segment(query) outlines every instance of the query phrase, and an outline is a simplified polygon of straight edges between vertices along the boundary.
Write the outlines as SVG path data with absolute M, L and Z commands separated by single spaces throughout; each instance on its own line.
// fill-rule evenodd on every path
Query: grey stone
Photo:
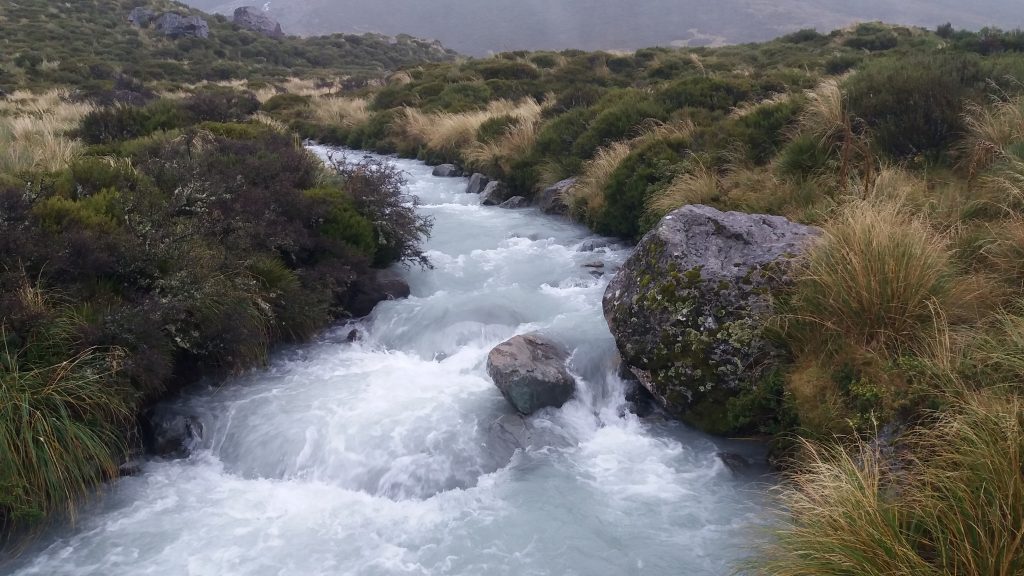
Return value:
M 178 408 L 166 406 L 157 406 L 144 413 L 140 421 L 142 431 L 143 444 L 148 452 L 155 455 L 168 458 L 184 458 L 189 456 L 199 445 L 202 440 L 204 428 L 202 423 L 195 415 L 185 412 Z
M 155 22 L 155 29 L 166 36 L 177 39 L 178 38 L 192 37 L 199 38 L 208 38 L 209 34 L 209 27 L 207 22 L 203 18 L 196 16 L 184 16 L 174 13 L 168 12 L 160 15 Z
M 509 209 L 515 209 L 524 208 L 529 206 L 529 200 L 522 196 L 513 196 L 499 205 L 499 207 Z
M 576 183 L 577 178 L 568 178 L 557 183 L 543 190 L 539 195 L 537 201 L 539 208 L 545 213 L 549 214 L 564 215 L 568 213 L 568 205 L 565 200 L 566 194 L 571 187 Z
M 566 369 L 567 353 L 561 347 L 536 333 L 531 333 L 515 337 L 495 347 L 488 355 L 487 370 L 495 384 L 513 407 L 522 414 L 528 415 L 544 407 L 559 407 L 571 398 L 575 390 L 575 381 Z
M 608 285 L 603 301 L 604 314 L 624 361 L 635 376 L 669 412 L 700 429 L 716 434 L 732 434 L 725 417 L 726 402 L 733 398 L 756 389 L 769 368 L 781 359 L 783 351 L 766 335 L 765 324 L 771 309 L 771 294 L 788 286 L 791 259 L 803 251 L 820 230 L 775 216 L 723 212 L 695 204 L 671 212 L 641 240 L 634 253 Z
M 432 175 L 438 177 L 459 177 L 463 176 L 463 171 L 457 166 L 453 164 L 440 164 L 442 165 L 435 166 L 432 172 Z
M 155 12 L 145 7 L 140 6 L 134 8 L 129 12 L 128 21 L 134 26 L 142 28 L 148 26 L 151 21 L 158 15 Z
M 369 315 L 377 304 L 384 301 L 406 298 L 410 295 L 410 287 L 400 274 L 391 270 L 375 270 L 368 274 L 355 280 L 349 290 L 346 309 L 352 317 L 363 317 Z
M 277 21 L 271 18 L 263 11 L 258 8 L 250 6 L 244 6 L 236 9 L 233 14 L 233 22 L 242 28 L 256 32 L 272 38 L 283 38 L 285 35 L 281 26 Z
M 468 183 L 466 192 L 472 194 L 478 194 L 482 193 L 490 181 L 488 177 L 480 173 L 474 173 L 470 178 Z
M 730 452 L 722 452 L 720 451 L 715 454 L 732 473 L 740 473 L 746 471 L 751 465 L 750 461 L 742 455 Z
M 613 241 L 602 238 L 595 238 L 593 239 L 589 239 L 583 242 L 578 249 L 579 252 L 593 252 L 599 249 L 606 248 L 613 246 Z
M 481 204 L 485 206 L 498 206 L 507 200 L 509 191 L 506 185 L 499 181 L 493 181 L 488 183 L 481 194 Z

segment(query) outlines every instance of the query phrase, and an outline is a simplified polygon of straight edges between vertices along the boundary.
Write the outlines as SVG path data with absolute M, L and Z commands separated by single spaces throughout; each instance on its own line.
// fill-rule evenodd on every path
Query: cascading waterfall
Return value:
M 601 313 L 601 297 L 608 277 L 629 255 L 623 246 L 583 246 L 596 239 L 581 227 L 532 211 L 480 207 L 478 197 L 464 193 L 465 179 L 436 178 L 419 162 L 396 160 L 436 227 L 426 246 L 433 268 L 404 271 L 413 293 L 410 299 L 383 303 L 364 321 L 334 329 L 312 344 L 279 351 L 268 368 L 192 392 L 174 403 L 205 423 L 202 447 L 186 460 L 146 462 L 139 475 L 118 480 L 69 527 L 47 533 L 16 561 L 0 567 L 0 572 L 18 575 L 490 575 L 727 575 L 764 519 L 764 469 L 733 473 L 715 454 L 720 450 L 741 451 L 657 416 L 641 419 L 627 410 L 624 386 L 616 375 L 614 344 Z M 485 372 L 486 355 L 493 346 L 515 334 L 538 330 L 574 351 L 569 365 L 580 383 L 575 399 L 560 409 L 546 409 L 529 418 L 530 443 L 516 446 L 503 424 L 516 418 Z M 358 342 L 347 342 L 353 328 L 363 335 Z

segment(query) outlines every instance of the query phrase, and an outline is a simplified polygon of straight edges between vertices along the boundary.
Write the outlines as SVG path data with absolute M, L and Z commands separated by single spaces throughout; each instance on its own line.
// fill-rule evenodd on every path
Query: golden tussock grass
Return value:
M 594 223 L 603 211 L 605 204 L 604 191 L 612 175 L 622 162 L 631 153 L 631 145 L 627 142 L 616 142 L 597 150 L 593 158 L 584 163 L 582 172 L 575 184 L 568 190 L 566 200 L 573 214 L 587 223 Z
M 397 121 L 397 130 L 400 136 L 410 142 L 433 151 L 438 151 L 452 156 L 457 155 L 475 143 L 478 130 L 482 124 L 493 118 L 508 116 L 518 119 L 520 125 L 533 124 L 538 120 L 543 110 L 543 106 L 535 100 L 529 98 L 518 101 L 500 100 L 490 103 L 486 109 L 459 113 L 440 112 L 436 113 L 425 113 L 413 108 L 405 108 Z
M 25 170 L 55 171 L 67 166 L 81 151 L 82 145 L 79 140 L 70 135 L 85 115 L 94 109 L 93 104 L 70 101 L 67 91 L 55 90 L 41 94 L 35 94 L 19 91 L 0 101 L 0 172 L 17 172 Z
M 322 124 L 349 128 L 361 125 L 369 121 L 371 115 L 368 100 L 361 98 L 325 97 L 321 96 L 312 99 L 311 104 L 315 120 Z

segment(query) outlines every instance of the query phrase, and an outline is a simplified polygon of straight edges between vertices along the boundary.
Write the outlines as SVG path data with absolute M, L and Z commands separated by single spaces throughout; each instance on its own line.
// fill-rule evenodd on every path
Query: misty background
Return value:
M 629 50 L 658 45 L 717 45 L 767 40 L 805 27 L 827 32 L 860 21 L 881 20 L 886 22 L 933 27 L 949 21 L 958 28 L 978 29 L 989 25 L 1006 29 L 1024 27 L 1024 10 L 1021 0 L 272 0 L 268 5 L 270 15 L 280 21 L 287 33 L 305 35 L 338 32 L 376 32 L 392 35 L 403 33 L 441 41 L 445 46 L 470 55 L 521 49 L 542 49 Z M 192 5 L 207 11 L 230 14 L 237 6 L 249 5 L 265 6 L 261 0 L 185 0 Z

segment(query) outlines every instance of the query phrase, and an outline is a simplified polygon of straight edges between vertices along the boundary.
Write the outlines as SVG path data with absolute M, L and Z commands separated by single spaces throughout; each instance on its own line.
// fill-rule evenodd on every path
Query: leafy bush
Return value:
M 580 158 L 589 158 L 600 147 L 615 141 L 636 135 L 636 129 L 644 122 L 652 119 L 657 120 L 665 120 L 667 115 L 664 109 L 651 100 L 639 98 L 627 98 L 622 101 L 600 111 L 589 124 L 586 130 L 576 138 L 572 150 L 573 155 Z
M 877 60 L 866 66 L 848 82 L 849 106 L 852 114 L 864 120 L 871 131 L 875 143 L 885 154 L 895 159 L 905 159 L 919 155 L 937 157 L 949 151 L 957 137 L 964 131 L 962 114 L 965 100 L 977 96 L 986 81 L 979 59 L 958 54 L 940 54 L 927 56 L 915 56 Z

